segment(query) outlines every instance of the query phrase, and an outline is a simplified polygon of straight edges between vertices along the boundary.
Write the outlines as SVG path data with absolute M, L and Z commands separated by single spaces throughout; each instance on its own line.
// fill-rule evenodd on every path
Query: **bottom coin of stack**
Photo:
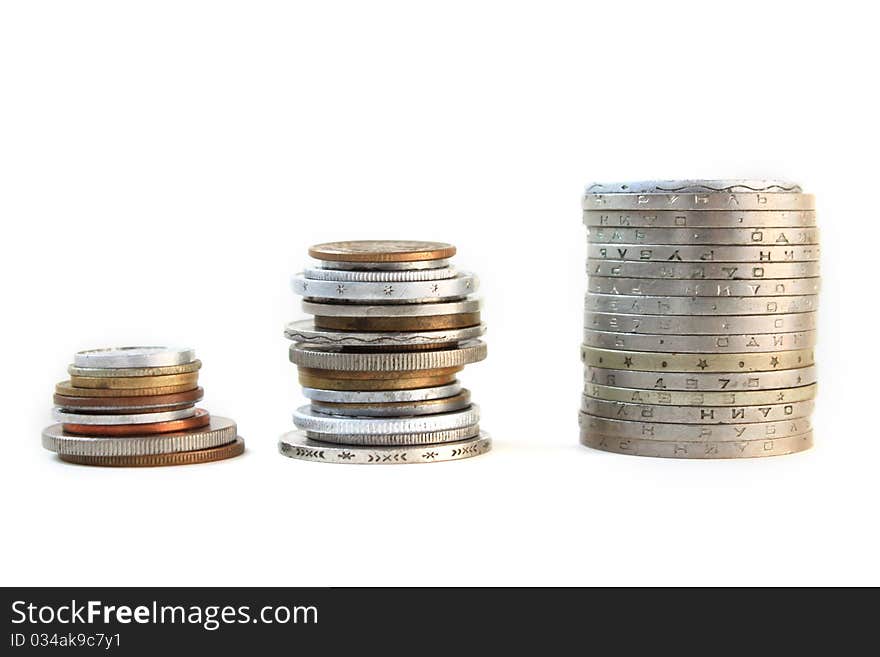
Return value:
M 419 242 L 372 241 L 325 244 L 312 247 L 310 254 L 321 262 L 293 279 L 294 290 L 306 298 L 304 306 L 316 319 L 290 323 L 284 335 L 291 340 L 290 359 L 299 369 L 299 380 L 310 403 L 294 412 L 296 430 L 283 435 L 278 447 L 283 455 L 302 460 L 356 464 L 392 464 L 425 463 L 463 459 L 484 454 L 491 449 L 491 438 L 479 428 L 479 410 L 455 376 L 467 365 L 486 358 L 486 345 L 478 339 L 486 331 L 479 317 L 480 302 L 470 296 L 478 284 L 475 275 L 455 271 L 447 261 L 456 251 L 451 245 Z
M 69 368 L 70 380 L 56 384 L 54 417 L 59 423 L 46 428 L 42 435 L 43 446 L 67 462 L 101 466 L 153 466 L 195 464 L 231 458 L 244 453 L 244 441 L 238 436 L 236 423 L 229 419 L 210 415 L 206 410 L 194 407 L 203 397 L 203 389 L 198 386 L 198 374 L 201 364 L 192 350 L 163 347 L 123 347 L 78 352 Z

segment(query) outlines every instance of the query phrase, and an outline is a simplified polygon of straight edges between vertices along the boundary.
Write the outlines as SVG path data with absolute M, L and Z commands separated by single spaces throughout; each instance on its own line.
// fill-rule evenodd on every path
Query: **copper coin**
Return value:
M 481 321 L 480 312 L 448 315 L 416 317 L 342 317 L 314 316 L 314 324 L 317 329 L 351 331 L 378 332 L 394 332 L 417 331 L 444 330 L 470 327 L 479 325 Z
M 198 380 L 198 372 L 191 373 L 154 376 L 110 377 L 70 376 L 70 382 L 73 387 L 78 388 L 122 390 L 169 387 L 183 385 L 193 388 L 197 386 Z
M 71 385 L 70 381 L 63 381 L 55 385 L 56 394 L 73 397 L 114 398 L 162 396 L 187 392 L 199 389 L 196 385 L 190 384 L 168 386 L 148 388 L 116 389 L 88 388 L 81 388 Z
M 151 467 L 195 464 L 223 460 L 241 455 L 245 451 L 244 439 L 238 437 L 234 442 L 214 448 L 173 453 L 142 456 L 128 456 L 96 457 L 77 455 L 59 455 L 60 459 L 67 462 L 86 465 L 113 467 Z
M 382 240 L 361 240 L 325 243 L 312 246 L 308 251 L 310 257 L 320 260 L 352 262 L 405 262 L 446 259 L 455 255 L 456 249 L 453 245 L 439 242 Z
M 304 387 L 328 390 L 355 391 L 407 390 L 412 389 L 443 386 L 452 384 L 456 379 L 455 374 L 432 376 L 422 376 L 410 378 L 382 379 L 346 379 L 326 378 L 309 374 L 299 371 L 299 382 Z
M 155 434 L 181 431 L 185 431 L 210 425 L 210 415 L 205 409 L 196 409 L 195 414 L 191 417 L 179 420 L 129 425 L 97 425 L 63 424 L 64 431 L 70 433 L 106 437 L 117 436 L 145 436 Z
M 85 397 L 64 395 L 56 393 L 53 398 L 55 405 L 67 410 L 103 410 L 121 413 L 125 411 L 143 412 L 141 409 L 162 410 L 186 407 L 198 402 L 203 398 L 204 392 L 203 388 L 196 388 L 182 393 L 148 396 L 126 397 Z

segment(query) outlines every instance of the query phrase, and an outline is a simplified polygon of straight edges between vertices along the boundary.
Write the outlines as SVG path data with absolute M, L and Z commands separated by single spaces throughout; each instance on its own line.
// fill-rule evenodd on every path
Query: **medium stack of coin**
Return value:
M 299 380 L 310 403 L 298 409 L 292 418 L 297 429 L 282 436 L 279 447 L 282 454 L 298 459 L 337 463 L 380 464 L 424 463 L 469 458 L 489 451 L 492 439 L 479 429 L 479 410 L 455 376 L 468 364 L 484 360 L 487 346 L 478 338 L 486 331 L 480 315 L 481 302 L 472 296 L 479 283 L 473 274 L 457 271 L 449 261 L 457 250 L 452 245 L 432 242 L 360 241 L 321 244 L 308 249 L 315 263 L 292 280 L 293 292 L 304 297 L 303 309 L 315 318 L 289 323 L 284 335 L 293 342 L 289 351 L 290 360 L 298 367 Z
M 617 453 L 682 458 L 730 458 L 781 455 L 805 450 L 812 445 L 811 415 L 816 391 L 815 346 L 819 281 L 819 245 L 814 199 L 794 184 L 770 180 L 684 181 L 590 184 L 584 198 L 584 221 L 588 228 L 587 292 L 582 357 L 586 371 L 580 418 L 582 444 Z
M 240 455 L 244 450 L 244 442 L 237 434 L 237 425 L 231 420 L 210 414 L 194 405 L 202 399 L 204 391 L 198 385 L 198 372 L 201 366 L 193 350 L 164 347 L 121 347 L 78 352 L 68 370 L 71 379 L 56 384 L 54 416 L 59 423 L 46 428 L 42 435 L 43 447 L 57 453 L 62 460 L 80 464 L 104 466 L 154 466 L 192 464 L 220 460 Z

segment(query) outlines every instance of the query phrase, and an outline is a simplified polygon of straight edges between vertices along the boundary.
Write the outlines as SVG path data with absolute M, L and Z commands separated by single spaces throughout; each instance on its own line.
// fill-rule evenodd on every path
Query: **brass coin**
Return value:
M 376 332 L 394 332 L 417 331 L 446 330 L 478 326 L 481 322 L 480 312 L 436 316 L 412 317 L 371 317 L 373 318 L 314 316 L 315 327 L 319 329 L 349 331 Z
M 308 252 L 311 257 L 320 260 L 352 262 L 405 262 L 446 259 L 455 255 L 456 249 L 453 245 L 439 242 L 372 240 L 361 240 L 359 241 L 346 241 L 318 244 L 309 248 Z
M 119 409 L 134 411 L 145 408 L 180 407 L 190 406 L 203 399 L 204 391 L 201 387 L 181 393 L 151 396 L 123 397 L 93 397 L 71 396 L 55 393 L 53 400 L 55 405 L 68 410 L 104 410 L 116 412 L 123 412 Z
M 356 391 L 408 390 L 413 389 L 443 386 L 452 384 L 456 379 L 455 373 L 447 375 L 429 376 L 423 376 L 408 378 L 382 379 L 344 379 L 326 378 L 305 373 L 301 370 L 299 374 L 300 384 L 305 387 L 328 390 Z
M 234 442 L 218 447 L 207 449 L 173 453 L 142 456 L 128 456 L 96 457 L 77 455 L 59 455 L 60 459 L 67 462 L 85 465 L 112 467 L 151 467 L 196 464 L 222 460 L 231 458 L 241 455 L 246 448 L 243 439 L 239 437 Z
M 112 389 L 74 387 L 69 380 L 56 384 L 55 390 L 58 395 L 73 397 L 108 398 L 119 398 L 142 397 L 174 395 L 199 389 L 195 384 L 188 384 L 146 388 Z
M 72 386 L 78 388 L 123 390 L 151 388 L 162 388 L 176 386 L 185 386 L 189 389 L 196 387 L 198 382 L 198 372 L 184 374 L 153 376 L 115 377 L 105 377 L 71 376 L 70 381 Z
M 137 368 L 103 368 L 81 367 L 71 364 L 68 368 L 68 373 L 73 376 L 110 378 L 127 377 L 145 377 L 184 374 L 195 372 L 201 368 L 202 364 L 200 360 L 195 360 L 189 363 L 169 366 Z

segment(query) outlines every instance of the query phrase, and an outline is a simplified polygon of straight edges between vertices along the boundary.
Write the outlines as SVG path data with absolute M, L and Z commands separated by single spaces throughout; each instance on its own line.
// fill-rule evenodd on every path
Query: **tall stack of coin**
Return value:
M 478 285 L 475 275 L 455 270 L 450 261 L 457 249 L 446 243 L 393 241 L 358 241 L 321 244 L 308 249 L 315 263 L 292 280 L 294 292 L 304 297 L 303 309 L 315 319 L 291 322 L 284 333 L 292 342 L 289 353 L 310 404 L 297 409 L 293 419 L 297 430 L 285 434 L 278 445 L 282 454 L 299 459 L 336 463 L 381 464 L 423 463 L 461 459 L 483 454 L 491 448 L 491 438 L 479 428 L 479 410 L 455 376 L 468 364 L 484 360 L 487 346 L 478 338 L 486 331 L 480 315 L 481 302 L 472 296 Z
M 812 445 L 811 417 L 816 389 L 814 353 L 819 277 L 819 251 L 814 199 L 794 184 L 771 180 L 687 181 L 590 184 L 584 198 L 584 220 L 588 228 L 588 286 L 582 359 L 585 365 L 585 385 L 580 417 L 582 444 L 603 450 L 639 455 L 690 458 L 729 458 L 781 455 L 805 450 Z
M 195 407 L 205 393 L 198 385 L 198 371 L 201 365 L 193 350 L 164 347 L 123 347 L 83 351 L 75 354 L 73 363 L 68 369 L 71 378 L 56 385 L 54 416 L 59 423 L 46 428 L 42 435 L 43 447 L 57 453 L 62 460 L 80 464 L 104 466 L 154 466 L 192 464 L 220 460 L 240 455 L 244 450 L 244 442 L 237 434 L 236 424 L 227 418 L 212 416 L 205 410 Z

